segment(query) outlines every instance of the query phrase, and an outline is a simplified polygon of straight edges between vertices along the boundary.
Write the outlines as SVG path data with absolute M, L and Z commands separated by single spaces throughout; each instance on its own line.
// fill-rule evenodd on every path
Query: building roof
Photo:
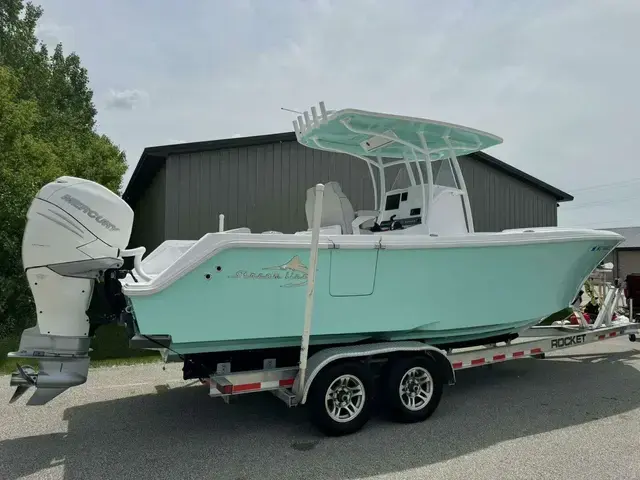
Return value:
M 155 174 L 161 169 L 168 156 L 172 154 L 182 154 L 261 145 L 282 142 L 297 141 L 294 131 L 274 134 L 197 142 L 186 143 L 149 147 L 145 148 L 121 197 L 133 206 Z M 573 200 L 573 196 L 554 187 L 481 151 L 469 155 L 482 163 L 490 166 L 551 195 L 559 202 L 569 201 Z
M 625 237 L 625 241 L 621 245 L 616 248 L 619 249 L 640 249 L 640 226 L 635 227 L 626 227 L 608 228 L 604 228 L 600 229 L 614 232 L 619 234 Z

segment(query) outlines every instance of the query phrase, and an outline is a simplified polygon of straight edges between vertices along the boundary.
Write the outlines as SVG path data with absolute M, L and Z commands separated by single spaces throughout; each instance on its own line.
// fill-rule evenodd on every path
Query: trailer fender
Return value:
M 443 381 L 450 385 L 455 384 L 456 380 L 455 374 L 455 370 L 450 360 L 444 352 L 436 348 L 430 348 L 425 351 L 438 365 L 441 375 L 443 375 Z
M 308 359 L 303 392 L 300 389 L 300 377 L 296 377 L 292 390 L 296 395 L 299 404 L 305 404 L 309 390 L 314 380 L 322 369 L 336 361 L 343 359 L 378 356 L 399 353 L 421 352 L 427 354 L 436 361 L 445 380 L 450 384 L 455 383 L 455 371 L 446 354 L 441 350 L 433 346 L 416 341 L 401 341 L 397 342 L 387 342 L 354 346 L 334 347 L 319 351 Z

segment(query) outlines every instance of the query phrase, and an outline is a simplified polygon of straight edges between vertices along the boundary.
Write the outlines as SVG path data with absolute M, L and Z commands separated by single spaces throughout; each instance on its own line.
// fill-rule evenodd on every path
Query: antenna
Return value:
M 302 114 L 303 112 L 298 111 L 290 109 L 283 107 L 281 107 L 281 110 L 286 111 L 297 114 Z

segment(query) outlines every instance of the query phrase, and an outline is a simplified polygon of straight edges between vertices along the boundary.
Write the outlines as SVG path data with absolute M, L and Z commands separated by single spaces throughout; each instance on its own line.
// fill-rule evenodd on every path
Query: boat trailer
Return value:
M 627 335 L 630 340 L 635 342 L 640 325 L 623 316 L 615 316 L 615 309 L 621 303 L 622 286 L 605 284 L 598 317 L 590 324 L 577 308 L 573 310 L 579 322 L 557 321 L 550 325 L 537 325 L 521 332 L 515 340 L 482 346 L 446 350 L 418 341 L 402 341 L 332 347 L 320 350 L 309 357 L 308 352 L 311 322 L 323 192 L 324 186 L 318 183 L 316 190 L 305 313 L 299 365 L 278 367 L 276 358 L 263 358 L 263 369 L 233 372 L 231 362 L 217 363 L 215 372 L 201 382 L 209 385 L 209 396 L 222 398 L 227 403 L 237 395 L 269 391 L 290 407 L 306 404 L 312 423 L 327 435 L 342 435 L 352 433 L 363 427 L 370 417 L 375 381 L 381 386 L 381 395 L 387 411 L 394 420 L 407 423 L 425 420 L 433 414 L 439 404 L 445 382 L 450 385 L 455 384 L 455 371 L 526 358 L 544 358 L 546 354 L 562 349 L 599 342 Z

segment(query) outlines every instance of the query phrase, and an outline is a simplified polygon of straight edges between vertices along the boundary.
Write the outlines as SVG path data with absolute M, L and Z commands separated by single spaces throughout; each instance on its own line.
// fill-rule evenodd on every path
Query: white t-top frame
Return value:
M 306 146 L 326 151 L 348 154 L 367 163 L 373 187 L 374 197 L 374 209 L 379 212 L 379 219 L 384 206 L 386 191 L 385 169 L 397 165 L 405 166 L 411 186 L 420 186 L 422 198 L 421 223 L 429 235 L 428 223 L 434 196 L 434 176 L 431 161 L 441 160 L 450 162 L 454 179 L 462 197 L 468 232 L 474 232 L 474 224 L 468 192 L 458 159 L 458 152 L 466 154 L 500 143 L 502 139 L 487 133 L 457 125 L 430 120 L 355 110 L 327 111 L 324 102 L 319 102 L 319 113 L 315 106 L 297 117 L 293 124 L 298 141 Z M 394 143 L 396 148 L 391 155 L 384 155 Z M 370 127 L 366 129 L 354 124 L 368 122 Z M 418 177 L 416 181 L 412 166 L 415 162 Z M 421 164 L 425 165 L 426 177 L 425 181 Z M 360 136 L 370 137 L 364 141 L 359 141 Z M 468 137 L 465 142 L 460 140 L 464 134 Z M 378 170 L 378 182 L 373 170 Z M 339 138 L 339 129 L 342 130 L 343 137 Z M 457 136 L 456 143 L 451 139 Z

